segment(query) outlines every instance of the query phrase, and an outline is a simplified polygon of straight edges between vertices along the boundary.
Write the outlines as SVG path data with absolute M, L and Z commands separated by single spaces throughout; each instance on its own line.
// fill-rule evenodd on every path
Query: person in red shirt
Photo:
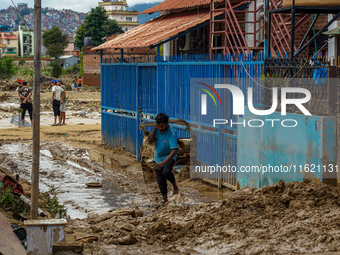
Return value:
M 79 93 L 82 86 L 81 76 L 80 78 L 79 76 L 78 83 L 78 88 L 77 89 Z

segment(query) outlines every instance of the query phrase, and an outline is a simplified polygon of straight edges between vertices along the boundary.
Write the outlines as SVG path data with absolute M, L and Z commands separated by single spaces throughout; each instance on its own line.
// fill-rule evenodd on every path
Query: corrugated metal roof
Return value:
M 183 9 L 200 6 L 208 5 L 210 4 L 210 0 L 165 0 L 165 1 L 142 12 L 140 14 L 152 13 L 161 11 L 177 9 Z M 215 3 L 225 1 L 223 0 L 215 0 Z
M 138 48 L 149 47 L 165 40 L 169 38 L 174 37 L 179 34 L 189 29 L 205 22 L 210 19 L 210 12 L 207 12 L 199 14 L 195 13 L 193 14 L 176 14 L 166 15 L 153 20 L 148 22 L 120 35 L 119 36 L 92 49 L 93 50 L 97 50 L 113 48 Z

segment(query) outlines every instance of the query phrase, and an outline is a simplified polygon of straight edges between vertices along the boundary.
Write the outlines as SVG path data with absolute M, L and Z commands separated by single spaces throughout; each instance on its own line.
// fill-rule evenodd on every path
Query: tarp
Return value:
M 13 116 L 10 123 L 17 126 L 19 125 L 18 118 L 19 120 L 19 116 L 17 114 Z M 24 127 L 31 127 L 31 124 L 27 121 L 25 119 L 24 123 Z M 20 123 L 21 127 L 22 126 L 22 122 L 21 121 Z M 21 120 L 21 119 L 20 117 L 20 122 Z
M 23 188 L 14 178 L 8 175 L 1 173 L 0 174 L 0 182 L 1 180 L 4 184 L 4 189 L 7 189 L 9 186 L 13 192 L 19 195 L 25 195 L 23 196 L 28 197 Z
M 23 247 L 20 240 L 19 239 L 13 231 L 12 227 L 5 217 L 0 213 L 0 227 L 1 225 L 0 232 L 0 254 L 11 255 L 26 255 L 26 251 Z

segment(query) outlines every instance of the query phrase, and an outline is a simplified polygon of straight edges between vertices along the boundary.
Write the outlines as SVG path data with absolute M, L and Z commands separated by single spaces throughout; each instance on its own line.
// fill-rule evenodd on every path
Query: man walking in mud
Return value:
M 167 189 L 167 181 L 168 179 L 173 186 L 173 195 L 178 194 L 179 189 L 176 183 L 175 177 L 172 171 L 173 170 L 173 166 L 177 157 L 178 149 L 176 131 L 168 124 L 169 118 L 165 113 L 159 113 L 156 117 L 156 124 L 153 129 L 148 138 L 149 145 L 155 142 L 155 151 L 154 160 L 156 164 L 155 169 L 157 177 L 157 182 L 164 200 L 163 204 L 164 206 L 168 202 Z

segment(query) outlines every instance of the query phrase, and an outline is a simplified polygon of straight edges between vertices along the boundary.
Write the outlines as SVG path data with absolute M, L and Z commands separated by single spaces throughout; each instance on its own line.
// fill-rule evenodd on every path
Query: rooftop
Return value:
M 14 34 L 9 32 L 2 32 L 1 34 L 1 38 L 7 40 L 16 40 L 17 38 L 18 37 Z
M 117 37 L 98 46 L 92 49 L 93 50 L 109 49 L 136 48 L 141 48 L 150 47 L 166 40 L 177 36 L 191 28 L 195 27 L 209 20 L 210 18 L 210 12 L 208 11 L 199 14 L 195 11 L 190 13 L 180 14 L 172 14 L 163 16 L 150 21 L 131 30 L 122 34 Z
M 142 12 L 141 13 L 141 14 L 145 14 L 149 13 L 149 14 L 161 11 L 171 10 L 180 9 L 184 9 L 201 6 L 208 5 L 210 5 L 211 0 L 165 0 L 165 1 Z M 215 0 L 215 3 L 221 2 L 224 0 Z

